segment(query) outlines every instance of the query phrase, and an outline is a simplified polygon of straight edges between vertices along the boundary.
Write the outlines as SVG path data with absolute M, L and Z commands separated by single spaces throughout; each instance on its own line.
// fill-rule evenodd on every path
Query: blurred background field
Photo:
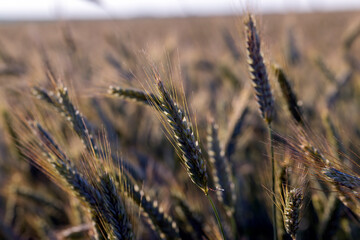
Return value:
M 269 137 L 254 100 L 248 71 L 243 16 L 219 16 L 153 19 L 104 20 L 13 22 L 0 24 L 0 109 L 2 113 L 0 130 L 0 239 L 87 239 L 92 236 L 89 216 L 77 199 L 64 187 L 58 187 L 31 164 L 32 160 L 17 148 L 26 142 L 28 133 L 21 132 L 19 117 L 27 112 L 50 132 L 68 156 L 81 167 L 85 150 L 68 122 L 51 105 L 33 95 L 33 86 L 56 92 L 54 81 L 67 87 L 72 102 L 86 119 L 86 123 L 96 140 L 106 133 L 112 152 L 125 159 L 122 163 L 142 189 L 178 223 L 181 239 L 220 239 L 220 234 L 207 201 L 201 192 L 189 180 L 164 132 L 154 110 L 143 104 L 112 96 L 108 92 L 109 85 L 149 90 L 146 84 L 153 84 L 145 73 L 155 64 L 165 76 L 172 75 L 174 83 L 181 81 L 193 121 L 197 124 L 201 146 L 207 159 L 207 130 L 210 117 L 219 125 L 219 138 L 222 147 L 233 147 L 228 156 L 235 186 L 236 200 L 234 204 L 234 213 L 229 216 L 220 201 L 216 201 L 228 239 L 269 239 L 272 235 L 269 161 L 267 149 Z M 275 98 L 277 114 L 274 123 L 274 130 L 289 139 L 294 135 L 292 122 L 271 66 L 276 63 L 284 69 L 301 104 L 307 128 L 311 130 L 315 146 L 336 159 L 339 151 L 337 143 L 341 141 L 345 153 L 354 163 L 343 166 L 358 174 L 360 103 L 360 13 L 346 12 L 257 15 L 257 26 L 261 36 L 262 48 Z M 297 239 L 359 239 L 359 220 L 342 207 L 330 220 L 326 217 L 331 191 L 322 181 L 320 186 L 306 188 L 309 199 L 305 202 Z M 136 239 L 158 239 L 157 231 L 152 231 L 137 207 L 124 196 Z M 180 195 L 195 214 L 196 224 L 189 224 L 189 217 L 173 195 Z M 279 167 L 287 156 L 280 145 L 275 151 Z M 229 143 L 235 124 L 243 115 L 244 119 L 233 142 Z M 339 136 L 334 137 L 324 121 L 327 113 Z M 207 160 L 209 174 L 214 166 Z M 48 78 L 50 69 L 54 73 L 55 79 Z M 208 186 L 215 189 L 212 177 Z M 279 233 L 284 240 L 289 237 Z M 216 192 L 209 192 L 215 199 Z M 310 180 L 317 177 L 309 174 Z

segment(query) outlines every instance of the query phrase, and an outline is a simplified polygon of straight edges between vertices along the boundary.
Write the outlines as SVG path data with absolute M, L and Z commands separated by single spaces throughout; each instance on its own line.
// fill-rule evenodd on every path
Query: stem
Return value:
M 217 222 L 219 226 L 222 236 L 223 240 L 225 240 L 225 237 L 222 224 L 220 220 L 220 218 L 217 210 L 212 200 L 212 199 L 209 194 L 206 194 L 207 197 L 212 207 L 216 217 Z
M 277 218 L 276 205 L 275 186 L 275 162 L 274 157 L 273 138 L 273 132 L 272 130 L 271 123 L 268 124 L 270 139 L 270 144 L 271 158 L 272 176 L 272 200 L 273 204 L 272 208 L 273 222 L 273 239 L 276 240 L 277 240 Z

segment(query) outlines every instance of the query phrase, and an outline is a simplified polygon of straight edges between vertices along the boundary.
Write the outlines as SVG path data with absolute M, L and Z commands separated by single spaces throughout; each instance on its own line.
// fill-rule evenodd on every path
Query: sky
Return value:
M 167 17 L 174 16 L 183 17 L 197 15 L 212 15 L 235 14 L 250 10 L 254 12 L 270 13 L 299 12 L 329 11 L 344 10 L 356 10 L 360 9 L 360 0 L 0 0 L 0 20 L 5 20 L 9 21 L 16 20 L 30 20 L 34 19 L 43 20 L 76 19 L 82 19 L 93 18 L 98 19 L 111 18 L 154 17 Z

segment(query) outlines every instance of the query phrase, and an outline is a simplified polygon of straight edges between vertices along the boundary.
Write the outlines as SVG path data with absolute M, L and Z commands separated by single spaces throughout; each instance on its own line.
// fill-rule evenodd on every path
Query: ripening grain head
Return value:
M 259 105 L 260 111 L 262 116 L 267 123 L 271 123 L 274 113 L 274 99 L 272 94 L 267 72 L 261 51 L 261 43 L 260 38 L 257 31 L 255 21 L 252 15 L 248 15 L 247 19 L 245 20 L 246 34 L 246 45 L 248 61 L 248 65 L 251 78 L 254 86 L 256 98 Z

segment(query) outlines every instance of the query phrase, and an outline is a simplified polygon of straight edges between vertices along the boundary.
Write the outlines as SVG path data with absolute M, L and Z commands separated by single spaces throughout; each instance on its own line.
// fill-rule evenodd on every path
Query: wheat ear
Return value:
M 133 239 L 132 227 L 127 215 L 121 199 L 116 188 L 116 186 L 110 175 L 106 173 L 100 177 L 100 188 L 103 195 L 103 202 L 107 217 L 106 221 L 108 221 L 111 225 L 113 233 L 117 239 Z
M 158 234 L 161 239 L 179 239 L 179 232 L 178 228 L 176 224 L 172 219 L 172 218 L 165 213 L 163 211 L 159 206 L 157 201 L 153 201 L 149 196 L 145 195 L 144 191 L 140 189 L 138 185 L 132 183 L 131 179 L 128 178 L 124 180 L 125 188 L 126 188 L 130 198 L 135 202 L 137 206 L 143 210 L 143 214 L 150 220 L 149 222 L 151 226 Z
M 218 189 L 217 194 L 218 199 L 222 202 L 227 211 L 227 213 L 230 217 L 234 212 L 234 208 L 235 196 L 234 184 L 232 180 L 232 176 L 230 168 L 230 164 L 227 158 L 225 157 L 224 152 L 221 148 L 220 143 L 218 137 L 218 126 L 214 122 L 210 122 L 208 129 L 208 149 L 209 159 L 212 164 L 213 174 L 215 184 Z
M 163 113 L 166 117 L 168 121 L 173 133 L 175 136 L 177 146 L 181 153 L 180 153 L 182 164 L 185 166 L 189 176 L 193 183 L 199 187 L 207 196 L 208 192 L 208 178 L 207 174 L 206 165 L 203 155 L 194 134 L 191 124 L 188 119 L 183 110 L 181 110 L 164 87 L 162 82 L 158 80 L 157 84 L 160 94 L 159 98 L 161 102 Z
M 99 190 L 92 185 L 80 174 L 72 163 L 57 145 L 48 132 L 47 132 L 38 124 L 30 124 L 35 134 L 39 138 L 44 154 L 46 155 L 49 162 L 74 191 L 78 197 L 87 203 L 98 232 L 98 236 L 106 234 L 104 222 L 110 225 L 114 233 L 118 237 L 115 233 L 119 232 L 124 235 L 125 238 L 117 238 L 120 239 L 131 239 L 133 235 L 132 236 L 131 224 L 130 224 L 126 213 L 124 209 L 119 210 L 119 205 L 114 205 L 114 186 L 106 185 L 104 190 L 104 184 L 102 184 L 103 189 Z M 119 197 L 116 197 L 117 204 L 121 204 Z M 107 179 L 107 184 L 112 184 L 112 181 Z
M 194 134 L 191 123 L 188 117 L 183 110 L 179 108 L 177 104 L 173 101 L 172 97 L 165 88 L 159 77 L 156 76 L 157 86 L 159 93 L 158 99 L 161 101 L 161 106 L 156 109 L 166 118 L 174 138 L 174 142 L 182 163 L 185 167 L 192 182 L 202 190 L 208 199 L 212 207 L 223 238 L 225 239 L 223 227 L 217 210 L 209 194 L 208 179 L 206 163 L 201 150 Z
M 135 101 L 149 105 L 155 104 L 159 106 L 160 106 L 160 102 L 155 95 L 151 93 L 147 93 L 144 91 L 136 89 L 125 88 L 119 87 L 110 86 L 108 92 L 108 94 L 115 96 L 121 97 L 126 99 L 130 99 Z
M 296 233 L 298 229 L 299 225 L 300 217 L 300 211 L 302 203 L 303 197 L 303 193 L 301 188 L 297 188 L 290 190 L 286 195 L 285 201 L 284 216 L 284 220 L 285 228 L 288 234 L 295 240 L 296 238 Z
M 271 90 L 270 82 L 269 81 L 267 71 L 264 63 L 263 58 L 261 51 L 260 37 L 259 37 L 253 17 L 250 14 L 245 21 L 246 31 L 246 37 L 248 62 L 249 70 L 254 87 L 257 100 L 261 114 L 265 121 L 269 124 L 273 120 L 274 110 L 274 99 Z
M 275 75 L 276 75 L 283 95 L 286 101 L 287 106 L 289 111 L 294 119 L 297 123 L 302 125 L 304 124 L 301 109 L 298 103 L 297 97 L 293 90 L 287 77 L 284 72 L 278 65 L 274 65 L 273 67 L 275 71 Z
M 271 124 L 274 114 L 274 99 L 272 94 L 267 72 L 266 69 L 261 52 L 260 43 L 260 38 L 257 31 L 253 17 L 249 14 L 245 22 L 246 32 L 246 45 L 249 69 L 250 75 L 254 86 L 256 98 L 259 106 L 260 112 L 263 118 L 268 126 L 270 138 L 271 165 L 272 171 L 272 187 L 273 195 L 272 199 L 273 203 L 272 209 L 273 225 L 273 236 L 275 240 L 279 237 L 277 236 L 276 207 L 276 200 L 275 193 L 276 187 L 275 172 L 275 164 L 273 144 L 273 132 Z

